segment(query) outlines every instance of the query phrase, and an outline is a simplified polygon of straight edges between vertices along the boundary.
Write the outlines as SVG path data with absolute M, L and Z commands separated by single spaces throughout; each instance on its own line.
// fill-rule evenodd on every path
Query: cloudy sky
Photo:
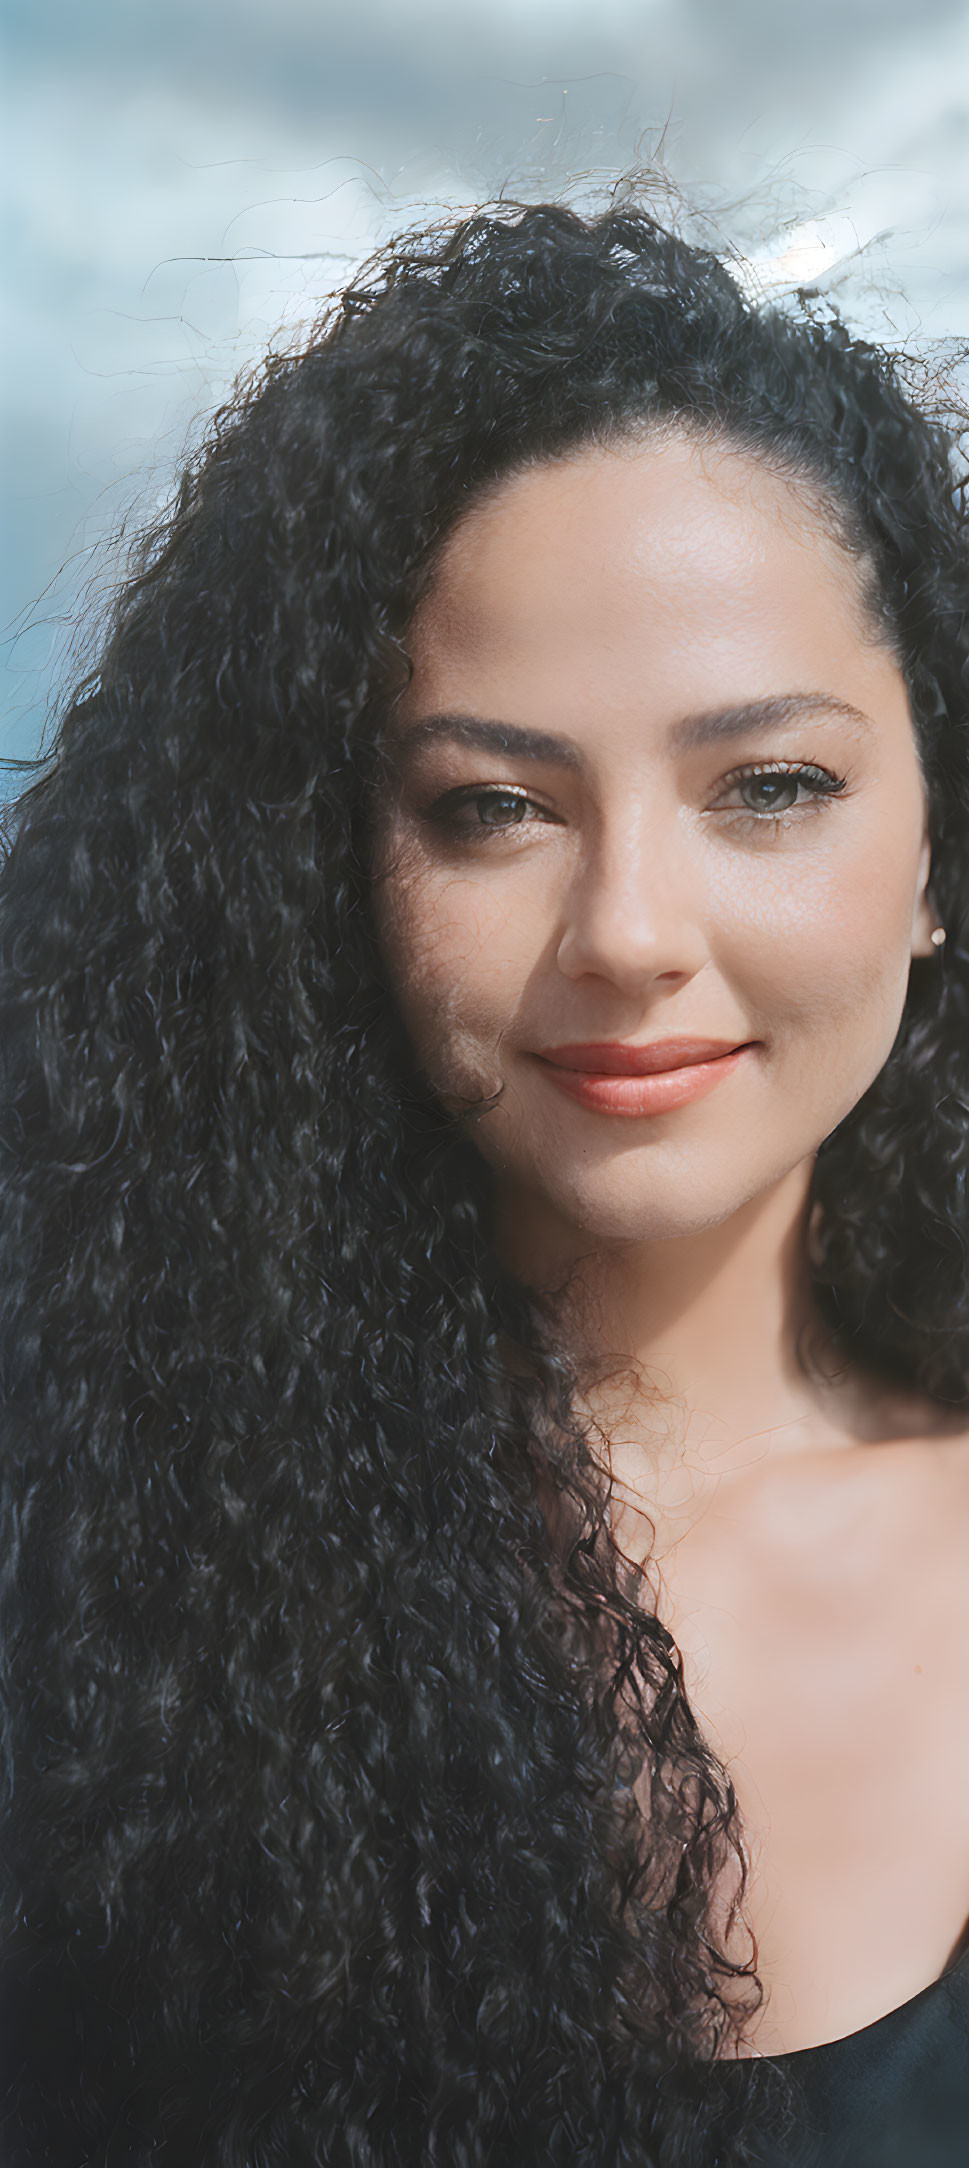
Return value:
M 98 603 L 120 560 L 119 530 L 166 498 L 182 457 L 240 368 L 350 277 L 354 264 L 399 226 L 498 194 L 586 201 L 622 171 L 657 154 L 725 246 L 750 256 L 762 281 L 827 280 L 849 315 L 877 336 L 908 343 L 969 339 L 969 0 L 696 0 L 266 0 L 6 0 L 4 227 L 7 239 L 2 427 L 7 512 L 0 556 L 0 753 L 36 751 L 46 712 L 70 673 L 71 640 L 96 631 Z

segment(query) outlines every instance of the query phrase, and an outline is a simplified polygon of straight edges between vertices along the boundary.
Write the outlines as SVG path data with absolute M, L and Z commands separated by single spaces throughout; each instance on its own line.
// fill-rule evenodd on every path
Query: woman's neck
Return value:
M 814 1161 L 806 1161 L 723 1223 L 672 1238 L 635 1244 L 597 1243 L 590 1232 L 563 1224 L 537 1199 L 495 1190 L 494 1240 L 503 1261 L 532 1287 L 546 1292 L 568 1282 L 559 1319 L 590 1370 L 581 1405 L 594 1451 L 612 1470 L 620 1497 L 630 1495 L 659 1517 L 657 1549 L 684 1534 L 721 1480 L 774 1458 L 836 1450 L 905 1430 L 912 1420 L 918 1395 L 905 1395 L 837 1352 L 816 1304 L 810 1262 L 814 1219 L 809 1194 Z

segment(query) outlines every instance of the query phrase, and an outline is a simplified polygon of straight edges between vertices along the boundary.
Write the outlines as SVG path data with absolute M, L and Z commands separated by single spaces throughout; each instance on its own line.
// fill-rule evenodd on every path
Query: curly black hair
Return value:
M 64 703 L 52 748 L 8 811 L 0 887 L 2 1121 L 0 1651 L 5 1798 L 0 1926 L 4 1956 L 6 2158 L 122 2168 L 702 2168 L 747 2159 L 752 2134 L 722 2087 L 725 2053 L 761 1994 L 754 1963 L 728 1959 L 712 1913 L 713 1884 L 735 1867 L 741 1918 L 746 1858 L 733 1787 L 690 1709 L 678 1649 L 608 1530 L 608 1482 L 576 1412 L 583 1366 L 556 1313 L 500 1264 L 489 1239 L 490 1174 L 464 1121 L 447 1117 L 414 1064 L 373 930 L 367 839 L 382 720 L 408 676 L 407 630 L 444 538 L 479 492 L 522 464 L 669 419 L 724 435 L 808 486 L 864 575 L 870 612 L 903 667 L 930 805 L 933 895 L 948 934 L 944 957 L 916 961 L 891 1057 L 816 1156 L 817 1303 L 842 1344 L 879 1371 L 953 1405 L 969 1400 L 969 729 L 969 580 L 962 408 L 950 387 L 858 337 L 813 298 L 755 300 L 728 262 L 631 198 L 593 211 L 503 202 L 401 237 L 377 254 L 295 351 L 274 353 L 235 391 L 114 597 L 95 665 Z M 774 2072 L 753 2069 L 766 2114 Z

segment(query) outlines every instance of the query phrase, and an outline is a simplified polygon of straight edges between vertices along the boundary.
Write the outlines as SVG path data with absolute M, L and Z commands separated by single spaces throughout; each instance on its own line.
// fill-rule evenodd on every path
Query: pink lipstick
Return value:
M 618 1043 L 585 1043 L 548 1049 L 535 1057 L 549 1081 L 569 1097 L 591 1109 L 613 1114 L 640 1116 L 664 1112 L 701 1097 L 732 1072 L 756 1042 L 735 1043 L 697 1038 L 674 1038 L 641 1046 Z

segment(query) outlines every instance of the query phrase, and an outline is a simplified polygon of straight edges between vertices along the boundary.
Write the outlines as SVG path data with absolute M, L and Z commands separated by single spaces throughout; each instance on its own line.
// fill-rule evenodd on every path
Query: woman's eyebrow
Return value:
M 797 722 L 809 715 L 830 715 L 866 730 L 874 728 L 872 718 L 837 696 L 817 691 L 806 691 L 766 697 L 760 700 L 683 717 L 671 726 L 670 741 L 676 750 L 688 751 L 754 731 L 772 729 Z
M 389 750 L 408 753 L 444 738 L 490 752 L 536 761 L 552 762 L 576 771 L 584 770 L 587 764 L 584 754 L 573 740 L 538 730 L 458 712 L 443 712 L 422 717 L 414 723 L 396 727 L 386 741 Z
M 578 773 L 587 767 L 586 755 L 574 740 L 543 731 L 461 712 L 443 712 L 424 716 L 412 723 L 397 727 L 387 742 L 392 751 L 409 753 L 429 743 L 446 739 L 499 755 L 556 764 Z M 669 743 L 674 751 L 691 751 L 730 739 L 791 724 L 807 716 L 828 714 L 870 730 L 871 718 L 838 697 L 820 692 L 795 692 L 680 717 L 669 729 Z

